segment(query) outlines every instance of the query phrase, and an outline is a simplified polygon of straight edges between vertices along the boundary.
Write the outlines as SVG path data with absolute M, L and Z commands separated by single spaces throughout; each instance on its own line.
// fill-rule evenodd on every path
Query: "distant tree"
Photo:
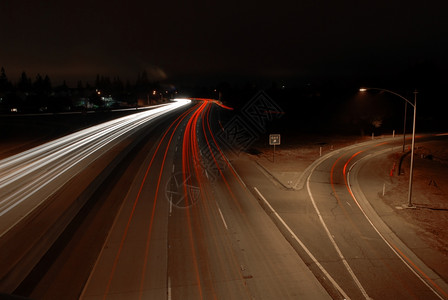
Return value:
M 97 75 L 95 83 L 95 88 L 103 94 L 110 94 L 112 90 L 112 84 L 110 78 L 106 76 L 98 75 Z
M 43 79 L 42 77 L 39 73 L 36 77 L 36 79 L 33 84 L 33 92 L 39 95 L 43 95 L 47 96 L 51 94 L 52 90 L 52 87 L 50 79 L 47 74 Z M 65 87 L 66 85 L 64 81 Z
M 6 80 L 7 82 L 7 78 L 6 73 L 4 67 L 1 67 L 0 76 L 0 80 L 3 80 L 1 81 Z
M 97 74 L 95 82 L 95 87 L 98 89 L 100 87 L 101 83 L 101 79 L 99 74 Z
M 112 84 L 112 92 L 115 96 L 119 96 L 123 94 L 124 92 L 124 86 L 122 82 L 119 77 L 114 77 Z
M 140 74 L 139 72 L 137 79 L 135 87 L 136 92 L 140 94 L 145 94 L 150 93 L 151 89 L 152 89 L 151 86 L 146 70 L 143 70 Z
M 32 82 L 30 78 L 29 79 L 25 72 L 22 72 L 22 73 L 17 85 L 19 91 L 26 93 L 28 93 L 31 91 L 32 87 Z
M 141 74 L 138 74 L 137 82 L 136 85 L 140 87 L 147 87 L 149 84 L 148 74 L 147 74 L 146 70 L 143 70 Z
M 53 89 L 51 89 L 54 93 L 57 96 L 61 96 L 66 97 L 70 95 L 70 89 L 67 84 L 65 80 L 64 80 L 62 84 L 58 86 Z
M 2 67 L 0 71 L 0 93 L 6 93 L 11 91 L 12 87 L 12 86 L 8 79 L 6 75 L 5 69 Z
M 52 90 L 52 86 L 51 81 L 48 75 L 46 75 L 43 81 L 43 88 L 44 92 L 48 95 L 51 94 Z M 66 87 L 67 86 L 65 81 L 64 79 L 63 83 Z
M 131 93 L 133 88 L 132 87 L 132 86 L 129 80 L 126 81 L 125 89 L 126 93 Z
M 36 78 L 33 84 L 33 89 L 35 93 L 39 94 L 43 94 L 43 79 L 41 75 L 39 74 L 37 74 Z

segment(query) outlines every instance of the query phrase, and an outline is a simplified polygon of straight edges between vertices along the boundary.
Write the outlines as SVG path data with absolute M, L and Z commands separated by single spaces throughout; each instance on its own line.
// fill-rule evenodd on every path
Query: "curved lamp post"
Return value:
M 377 90 L 387 92 L 395 95 L 406 101 L 406 103 L 411 105 L 414 109 L 413 118 L 413 130 L 412 135 L 411 152 L 410 173 L 409 183 L 408 200 L 408 207 L 414 207 L 412 203 L 412 189 L 413 179 L 414 157 L 415 136 L 416 112 L 416 107 L 417 93 L 418 93 L 415 89 L 414 94 L 414 103 L 413 103 L 404 97 L 392 91 L 386 89 L 378 88 L 360 88 L 359 90 L 360 92 L 364 92 L 368 90 Z

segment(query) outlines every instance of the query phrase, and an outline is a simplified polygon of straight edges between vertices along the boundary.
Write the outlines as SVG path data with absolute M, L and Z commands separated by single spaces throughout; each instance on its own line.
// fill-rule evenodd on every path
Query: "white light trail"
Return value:
M 52 183 L 59 186 L 69 180 L 89 164 L 102 155 L 107 150 L 122 141 L 138 128 L 163 115 L 189 103 L 189 99 L 176 99 L 176 101 L 166 105 L 113 120 L 79 131 L 7 158 L 0 161 L 0 218 L 26 203 L 26 210 L 19 213 L 21 219 L 12 221 L 12 224 L 4 224 L 4 217 L 1 223 L 0 232 L 0 237 L 56 191 L 47 187 Z

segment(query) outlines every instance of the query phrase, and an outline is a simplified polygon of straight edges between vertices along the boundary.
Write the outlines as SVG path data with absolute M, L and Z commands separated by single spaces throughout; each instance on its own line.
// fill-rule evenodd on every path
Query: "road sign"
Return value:
M 270 134 L 269 137 L 269 144 L 272 145 L 280 145 L 280 134 Z

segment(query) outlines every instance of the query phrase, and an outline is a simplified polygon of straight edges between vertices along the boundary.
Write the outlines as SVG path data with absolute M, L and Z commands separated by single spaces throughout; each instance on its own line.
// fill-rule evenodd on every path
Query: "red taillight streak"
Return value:
M 204 121 L 202 124 L 203 131 L 206 141 L 207 145 L 212 156 L 214 162 L 225 185 L 231 196 L 238 208 L 241 214 L 243 212 L 242 208 L 236 197 L 231 189 L 229 184 L 222 171 L 217 161 L 209 143 L 206 130 L 204 126 Z M 206 119 L 209 132 L 221 156 L 228 166 L 239 183 L 239 184 L 243 185 L 242 184 L 239 180 L 238 176 L 234 173 L 233 168 L 231 168 L 226 159 L 218 144 L 215 139 L 211 130 L 208 117 L 209 113 L 209 108 L 207 111 Z
M 210 112 L 211 105 L 209 104 L 205 110 L 201 112 L 202 128 L 204 137 L 205 137 L 208 148 L 212 156 L 214 161 L 217 166 L 221 176 L 226 183 L 227 190 L 229 191 L 233 199 L 240 209 L 241 213 L 244 214 L 239 204 L 236 200 L 236 198 L 231 191 L 226 179 L 221 171 L 218 165 L 213 152 L 211 149 L 207 136 L 207 134 L 204 123 L 206 120 L 204 116 Z M 203 201 L 206 212 L 206 216 L 210 223 L 212 223 L 210 209 L 211 209 L 210 205 L 212 204 L 208 201 Z M 227 251 L 228 255 L 231 257 L 234 264 L 238 266 L 238 263 L 234 253 L 231 251 Z M 240 269 L 241 268 L 236 268 L 241 279 L 244 280 L 244 277 Z M 204 183 L 202 181 L 203 176 L 201 176 L 198 171 L 198 175 L 201 179 L 199 182 L 200 186 L 204 186 Z M 217 243 L 215 235 L 213 235 L 213 240 L 217 248 L 218 243 Z M 193 140 L 197 143 L 196 132 Z M 249 296 L 249 292 L 245 284 L 246 291 Z M 206 188 L 201 188 L 202 192 L 206 190 Z M 197 124 L 195 124 L 194 128 L 197 128 Z M 218 210 L 218 208 L 216 205 L 215 209 Z M 209 199 L 206 196 L 205 199 Z M 225 238 L 228 238 L 227 234 Z M 217 148 L 219 146 L 216 144 Z M 198 158 L 199 161 L 199 155 Z M 208 118 L 207 121 L 208 123 Z M 215 203 L 217 202 L 212 202 Z
M 339 197 L 337 192 L 336 191 L 334 182 L 334 178 L 333 174 L 334 174 L 335 167 L 337 164 L 345 155 L 341 155 L 335 162 L 332 166 L 330 176 L 330 180 L 333 193 L 333 194 L 337 201 L 339 206 L 342 210 L 346 218 L 351 224 L 353 229 L 357 231 L 358 231 L 358 233 L 362 234 L 350 215 L 342 204 Z M 352 198 L 359 207 L 359 205 L 348 187 L 348 184 L 346 174 L 347 167 L 350 161 L 365 150 L 356 153 L 351 156 L 344 165 L 343 170 L 344 184 L 348 190 L 348 191 Z M 394 271 L 390 266 L 389 264 L 384 264 L 384 266 L 394 273 Z M 380 145 L 380 144 L 377 145 L 373 147 L 376 147 Z M 401 282 L 405 285 L 405 284 L 402 280 Z
M 115 257 L 110 275 L 106 287 L 105 291 L 103 295 L 103 299 L 106 298 L 110 289 L 111 283 L 115 273 L 116 268 L 118 264 L 119 257 L 120 257 L 123 246 L 128 233 L 129 228 L 135 212 L 136 207 L 140 197 L 140 195 L 152 164 L 157 153 L 165 137 L 171 129 L 176 122 L 182 117 L 183 118 L 194 109 L 195 109 L 196 105 L 179 116 L 169 127 L 165 132 L 160 141 L 146 170 L 144 177 L 141 184 L 135 200 L 123 234 L 120 243 L 119 248 Z
M 334 171 L 335 167 L 340 160 L 345 156 L 343 155 L 338 158 L 337 159 L 332 166 L 330 173 L 330 182 L 333 192 L 334 196 L 336 199 L 339 205 L 343 208 L 343 206 L 342 206 L 339 198 L 336 192 L 334 185 Z M 344 210 L 345 212 L 345 209 Z
M 188 114 L 185 114 L 178 122 L 174 128 L 169 138 L 168 143 L 165 149 L 165 153 L 164 153 L 161 166 L 157 183 L 156 188 L 154 199 L 151 215 L 148 231 L 146 242 L 145 254 L 144 259 L 143 267 L 141 276 L 140 291 L 139 299 L 143 298 L 142 297 L 144 282 L 146 271 L 147 262 L 148 262 L 150 242 L 152 233 L 152 229 L 154 221 L 155 212 L 157 201 L 162 175 L 164 168 L 164 166 L 168 152 L 170 146 L 174 135 L 178 127 Z
M 215 143 L 219 150 L 221 155 L 223 154 L 217 143 L 213 136 L 209 123 L 208 116 L 211 107 L 212 106 L 208 105 L 206 110 L 201 110 L 202 128 L 203 132 L 210 152 L 213 157 L 214 161 L 217 166 L 221 176 L 226 184 L 226 188 L 239 208 L 244 218 L 246 218 L 244 212 L 241 207 L 235 196 L 231 190 L 227 180 L 218 165 L 214 154 L 211 149 L 207 136 L 207 132 L 204 126 L 204 113 L 208 114 L 207 115 L 207 125 L 211 135 L 214 139 Z M 196 131 L 190 129 L 189 132 L 191 133 L 190 138 L 191 148 L 195 149 L 192 154 L 195 158 L 195 161 L 199 162 L 200 159 L 198 153 L 197 138 Z M 206 216 L 211 224 L 209 201 L 203 201 L 206 212 Z M 205 186 L 202 181 L 203 175 L 202 177 L 195 165 L 195 171 L 198 178 L 199 178 L 198 182 L 201 187 Z M 232 258 L 236 266 L 238 263 L 234 253 L 230 251 L 229 254 Z M 240 268 L 237 268 L 239 276 L 243 280 L 245 280 Z M 192 125 L 193 128 L 197 128 L 197 118 Z M 216 246 L 217 244 L 215 236 L 213 236 L 214 242 Z M 246 291 L 248 295 L 250 294 L 245 284 Z M 205 191 L 205 188 L 201 188 L 201 191 Z M 187 136 L 184 140 L 188 140 Z M 233 168 L 231 173 L 234 173 Z M 219 208 L 215 207 L 216 211 Z M 248 193 L 246 189 L 243 190 Z M 227 160 L 224 161 L 228 164 Z M 235 173 L 234 176 L 237 177 Z M 226 235 L 227 239 L 229 237 Z
M 440 287 L 425 273 L 416 265 L 401 251 L 391 242 L 387 242 L 395 249 L 397 253 L 413 267 L 416 272 L 420 273 L 429 283 L 446 297 L 448 298 L 448 294 Z M 351 190 L 348 185 L 347 178 L 346 169 L 351 160 L 356 156 L 363 151 L 359 151 L 353 155 L 352 156 L 346 163 L 343 170 L 345 184 L 348 191 L 352 198 L 359 208 L 360 210 L 364 210 L 361 207 L 361 206 L 353 194 Z M 384 142 L 371 147 L 374 148 L 383 145 L 388 143 L 389 142 Z M 388 265 L 386 265 L 389 269 Z M 403 283 L 406 284 L 406 282 Z
M 196 124 L 199 115 L 206 105 L 204 101 L 201 105 L 190 118 L 186 126 L 184 134 L 182 154 L 182 165 L 184 177 L 184 183 L 186 183 L 187 177 L 187 173 L 190 179 L 190 175 L 189 156 L 190 151 L 193 157 L 193 163 L 197 157 L 197 150 L 196 152 L 197 144 L 196 133 L 194 124 Z M 191 253 L 192 253 L 195 270 L 196 278 L 200 299 L 203 299 L 202 289 L 198 263 L 194 241 L 191 216 L 189 208 L 186 210 L 187 216 L 189 238 Z M 188 193 L 186 184 L 184 184 L 184 195 L 187 206 L 188 204 Z M 195 169 L 197 167 L 194 165 Z
M 203 126 L 203 130 L 207 143 L 208 147 L 218 168 L 220 175 L 225 183 L 226 188 L 239 209 L 242 217 L 248 224 L 249 222 L 248 218 L 243 210 L 237 198 L 232 191 L 228 182 L 225 176 L 217 162 L 212 151 L 207 138 L 207 132 Z M 229 163 L 225 157 L 224 154 L 217 143 L 210 126 L 210 123 L 208 118 L 210 109 L 210 107 L 207 112 L 207 124 L 209 132 L 220 154 L 225 162 L 230 169 L 233 175 L 237 181 L 242 187 L 244 192 L 251 196 L 250 192 L 247 189 L 241 181 L 241 180 L 234 171 L 233 167 L 231 167 Z M 238 269 L 241 280 L 245 280 L 243 275 L 240 269 Z M 250 298 L 250 293 L 246 285 L 246 291 Z M 232 256 L 237 263 L 237 260 L 232 252 Z
M 433 286 L 446 297 L 448 297 L 448 294 L 442 289 L 433 281 L 401 251 L 393 244 L 390 241 L 389 243 L 400 255 L 405 260 L 419 273 Z M 361 206 L 356 199 L 348 185 L 347 176 L 347 168 L 349 163 L 357 156 L 366 150 L 362 150 L 352 155 L 347 161 L 344 165 L 343 170 L 344 183 L 351 197 L 358 207 L 362 210 Z M 343 209 L 344 213 L 348 218 L 353 225 L 353 227 L 357 229 L 357 227 L 345 209 L 341 204 L 340 200 L 334 187 L 333 175 L 335 167 L 338 162 L 344 155 L 343 155 L 337 159 L 333 165 L 331 169 L 331 175 L 330 173 L 331 180 L 331 184 L 334 195 L 338 202 L 339 206 Z M 388 144 L 388 142 L 383 142 L 371 147 L 372 148 L 378 147 L 382 145 Z M 389 270 L 394 271 L 388 264 L 384 264 Z M 401 280 L 402 284 L 407 285 L 407 283 Z M 401 279 L 399 277 L 395 276 L 397 279 Z
M 244 185 L 236 174 L 234 170 L 230 165 L 224 154 L 218 144 L 210 127 L 209 117 L 209 113 L 210 109 L 207 111 L 207 115 L 206 117 L 208 129 L 213 140 L 213 141 L 221 155 L 221 156 L 226 163 L 227 167 L 229 168 L 236 179 L 240 184 L 243 188 L 244 186 Z
M 407 257 L 402 251 L 393 244 L 391 242 L 391 245 L 403 258 L 404 259 L 419 273 L 428 281 L 430 282 L 430 284 L 442 294 L 443 294 L 445 298 L 448 298 L 448 293 L 446 292 L 438 285 L 422 270 L 416 265 L 414 264 L 412 260 Z

